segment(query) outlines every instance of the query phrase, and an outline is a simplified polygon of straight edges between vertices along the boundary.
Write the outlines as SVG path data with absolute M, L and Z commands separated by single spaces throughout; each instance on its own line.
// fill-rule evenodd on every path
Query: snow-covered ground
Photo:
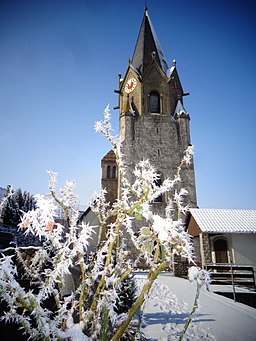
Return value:
M 240 303 L 235 302 L 225 297 L 213 293 L 210 288 L 209 292 L 203 287 L 200 295 L 200 305 L 194 318 L 183 340 L 211 340 L 224 341 L 228 340 L 237 341 L 256 341 L 256 309 L 250 307 Z M 177 340 L 179 331 L 181 331 L 193 305 L 194 298 L 196 290 L 196 284 L 180 278 L 174 277 L 167 273 L 163 273 L 159 277 L 156 285 L 147 303 L 144 308 L 144 324 L 143 331 L 148 341 L 152 341 L 159 340 L 164 341 L 171 340 Z M 145 278 L 146 274 L 137 274 L 136 277 L 141 281 Z M 159 285 L 163 286 L 161 291 Z

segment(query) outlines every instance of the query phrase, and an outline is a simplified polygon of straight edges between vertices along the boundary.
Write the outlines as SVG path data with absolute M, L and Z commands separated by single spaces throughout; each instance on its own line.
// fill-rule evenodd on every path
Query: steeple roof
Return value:
M 185 114 L 187 113 L 181 101 L 179 100 L 181 99 L 179 99 L 176 106 L 175 111 L 176 114 L 180 114 L 184 113 Z
M 146 68 L 152 60 L 152 54 L 155 53 L 155 59 L 158 64 L 165 73 L 167 72 L 168 66 L 164 57 L 164 55 L 155 31 L 148 14 L 147 9 L 145 9 L 144 14 L 143 20 L 141 26 L 137 41 L 132 60 L 132 64 L 134 68 L 138 70 L 142 75 Z

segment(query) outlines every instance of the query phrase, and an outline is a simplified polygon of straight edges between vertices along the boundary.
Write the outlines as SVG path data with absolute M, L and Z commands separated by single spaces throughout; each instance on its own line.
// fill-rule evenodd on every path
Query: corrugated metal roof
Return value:
M 191 214 L 195 220 L 202 232 L 213 233 L 256 233 L 256 210 L 246 210 L 224 209 L 207 209 L 199 208 L 201 209 L 191 208 L 190 210 Z

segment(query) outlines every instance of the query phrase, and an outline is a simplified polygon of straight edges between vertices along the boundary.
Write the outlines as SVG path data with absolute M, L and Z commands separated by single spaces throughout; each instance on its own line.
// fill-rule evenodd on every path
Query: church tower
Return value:
M 116 201 L 118 194 L 118 171 L 115 154 L 113 150 L 110 150 L 103 158 L 101 161 L 102 174 L 101 185 L 103 189 L 106 189 L 106 201 L 110 203 L 111 205 Z
M 161 176 L 161 181 L 168 177 L 173 178 L 185 150 L 190 144 L 190 130 L 189 125 L 190 117 L 184 108 L 183 101 L 184 94 L 178 74 L 175 60 L 169 68 L 148 14 L 147 8 L 145 9 L 143 18 L 132 60 L 129 60 L 127 70 L 123 79 L 119 78 L 119 89 L 115 90 L 119 95 L 120 119 L 120 134 L 124 137 L 123 151 L 128 172 L 128 178 L 132 180 L 132 172 L 135 166 L 139 161 L 149 159 L 151 163 L 157 170 Z M 189 191 L 187 201 L 191 207 L 196 207 L 196 197 L 194 168 L 193 164 L 186 166 L 182 174 L 182 186 Z M 153 210 L 160 215 L 164 213 L 168 198 L 163 196 L 153 204 Z

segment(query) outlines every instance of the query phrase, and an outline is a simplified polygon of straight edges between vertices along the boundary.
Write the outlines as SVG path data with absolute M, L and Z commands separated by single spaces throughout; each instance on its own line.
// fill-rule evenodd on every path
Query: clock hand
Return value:
M 130 86 L 128 83 L 128 89 L 131 89 L 133 86 L 133 82 L 131 82 Z

